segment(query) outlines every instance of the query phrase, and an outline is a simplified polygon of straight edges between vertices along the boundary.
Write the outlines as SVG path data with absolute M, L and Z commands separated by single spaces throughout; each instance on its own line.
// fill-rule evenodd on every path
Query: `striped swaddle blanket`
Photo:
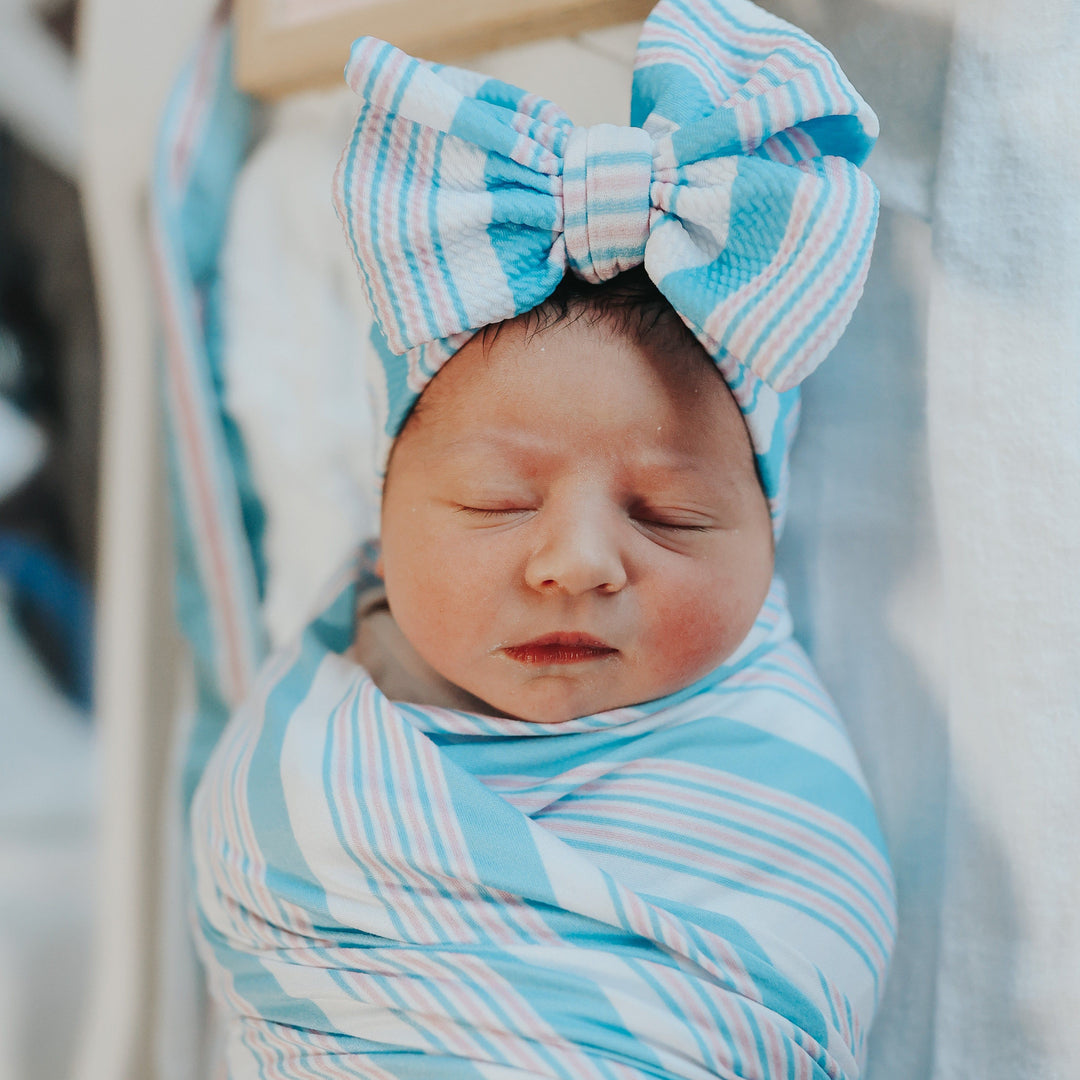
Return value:
M 691 687 L 662 700 L 551 726 L 388 700 L 352 657 L 358 595 L 374 583 L 369 554 L 340 575 L 323 610 L 293 646 L 273 656 L 220 740 L 195 798 L 192 826 L 200 947 L 225 1025 L 229 1077 L 628 1080 L 632 1078 L 851 1078 L 858 1075 L 894 936 L 893 886 L 874 812 L 847 736 L 805 655 L 793 640 L 781 584 L 775 582 L 748 639 L 724 665 Z

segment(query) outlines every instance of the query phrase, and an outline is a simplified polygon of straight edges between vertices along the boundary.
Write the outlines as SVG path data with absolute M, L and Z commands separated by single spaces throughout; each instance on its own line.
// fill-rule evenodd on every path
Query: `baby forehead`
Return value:
M 563 458 L 567 451 L 576 451 L 578 447 L 569 445 L 562 437 L 565 432 L 535 427 L 480 426 L 461 433 L 443 444 L 447 459 L 462 466 L 483 470 L 494 457 L 540 466 L 548 460 Z M 656 440 L 648 443 L 629 437 L 595 442 L 596 456 L 605 456 L 633 466 L 636 471 L 646 474 L 678 476 L 708 470 L 712 460 L 711 456 L 687 451 L 663 440 L 661 431 Z
M 490 394 L 505 399 L 524 396 L 540 402 L 578 395 L 572 399 L 588 414 L 603 415 L 605 404 L 639 393 L 638 406 L 644 414 L 676 397 L 684 407 L 737 409 L 731 392 L 711 358 L 680 322 L 676 328 L 665 323 L 627 324 L 608 313 L 586 310 L 546 323 L 535 312 L 482 329 L 443 365 L 419 398 L 418 406 L 425 411 L 435 402 L 463 410 L 469 401 Z
M 748 431 L 727 385 L 699 345 L 701 357 L 665 346 L 664 338 L 643 341 L 596 320 L 577 319 L 538 329 L 523 320 L 503 324 L 496 333 L 478 334 L 452 357 L 426 388 L 401 437 L 406 441 L 425 441 L 433 454 L 460 456 L 554 454 L 567 447 L 588 454 L 602 453 L 642 461 L 642 468 L 664 468 L 671 472 L 691 472 L 701 464 L 732 457 L 752 460 Z

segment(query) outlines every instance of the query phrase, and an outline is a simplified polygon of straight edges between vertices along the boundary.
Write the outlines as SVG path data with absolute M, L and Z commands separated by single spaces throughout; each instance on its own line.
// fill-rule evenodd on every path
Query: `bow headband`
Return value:
M 345 78 L 364 103 L 334 179 L 335 203 L 364 281 L 376 321 L 374 399 L 382 440 L 382 462 L 421 392 L 440 367 L 480 328 L 523 314 L 548 298 L 568 270 L 593 283 L 645 262 L 645 271 L 717 364 L 745 418 L 776 529 L 783 518 L 788 451 L 797 415 L 797 384 L 823 360 L 844 330 L 863 288 L 876 224 L 877 190 L 859 167 L 877 136 L 877 120 L 827 50 L 803 32 L 745 0 L 661 0 L 644 25 L 635 60 L 630 128 L 606 124 L 580 129 L 552 102 L 473 72 L 420 61 L 375 38 L 354 42 Z

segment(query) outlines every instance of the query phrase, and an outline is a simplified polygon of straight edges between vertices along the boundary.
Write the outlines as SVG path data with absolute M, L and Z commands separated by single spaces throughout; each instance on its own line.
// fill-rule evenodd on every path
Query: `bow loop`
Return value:
M 644 129 L 603 124 L 585 128 L 575 128 L 568 134 L 563 151 L 563 228 L 569 268 L 584 280 L 598 284 L 642 263 L 649 233 L 652 139 Z

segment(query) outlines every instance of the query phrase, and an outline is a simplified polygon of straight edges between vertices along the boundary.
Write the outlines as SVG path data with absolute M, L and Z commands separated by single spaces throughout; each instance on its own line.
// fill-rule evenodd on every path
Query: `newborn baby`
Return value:
M 589 288 L 569 277 L 546 305 L 471 339 L 434 379 L 399 436 L 389 465 L 383 503 L 381 568 L 394 618 L 406 640 L 445 682 L 447 696 L 457 687 L 473 696 L 473 709 L 544 723 L 555 723 L 665 696 L 691 684 L 723 662 L 746 637 L 761 607 L 772 576 L 772 526 L 745 423 L 733 398 L 708 355 L 643 273 L 630 271 L 606 285 Z
M 338 575 L 301 639 L 271 658 L 219 741 L 194 799 L 191 828 L 200 949 L 223 1026 L 228 1076 L 537 1080 L 853 1078 L 859 1076 L 895 933 L 894 888 L 870 796 L 835 708 L 792 634 L 782 586 L 772 575 L 800 382 L 840 334 L 861 289 L 875 221 L 874 190 L 857 167 L 873 141 L 875 118 L 818 43 L 745 1 L 664 0 L 646 23 L 638 56 L 631 127 L 576 128 L 554 104 L 468 72 L 424 64 L 373 38 L 356 42 L 347 75 L 365 103 L 336 177 L 337 205 L 375 312 L 372 384 L 385 464 L 381 537 Z

